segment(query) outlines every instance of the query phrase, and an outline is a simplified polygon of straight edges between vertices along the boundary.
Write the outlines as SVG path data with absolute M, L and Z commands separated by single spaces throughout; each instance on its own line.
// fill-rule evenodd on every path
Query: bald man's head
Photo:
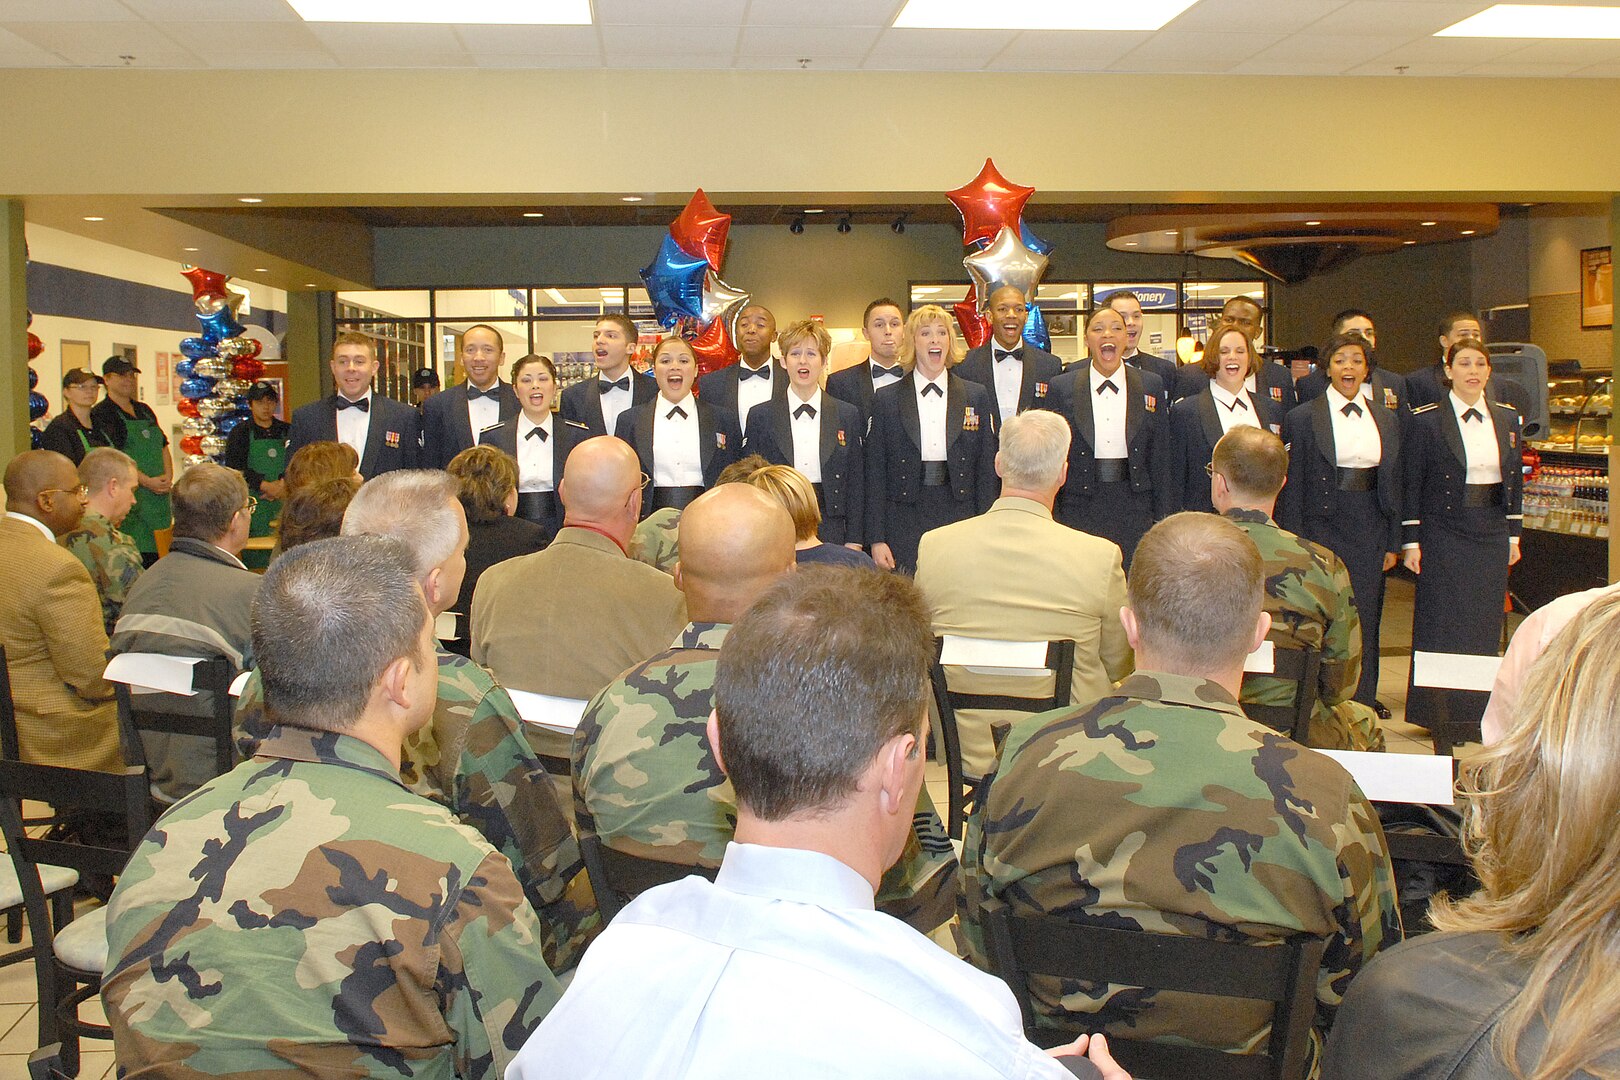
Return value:
M 4 473 L 4 486 L 8 511 L 27 515 L 45 524 L 58 536 L 72 530 L 78 523 L 84 512 L 85 500 L 78 492 L 80 482 L 76 468 L 68 458 L 54 451 L 32 450 L 19 454 L 8 463 Z
M 779 502 L 747 484 L 719 485 L 692 502 L 681 514 L 679 529 L 680 558 L 675 579 L 685 595 L 690 616 L 695 621 L 731 623 L 741 616 L 761 593 L 795 565 L 795 529 L 791 518 Z
M 626 540 L 639 514 L 639 498 L 633 498 L 640 489 L 640 466 L 634 451 L 626 442 L 611 436 L 597 436 L 580 443 L 568 456 L 559 493 L 565 508 L 565 525 L 590 524 L 608 528 L 617 536 L 622 526 L 629 525 L 622 539 Z

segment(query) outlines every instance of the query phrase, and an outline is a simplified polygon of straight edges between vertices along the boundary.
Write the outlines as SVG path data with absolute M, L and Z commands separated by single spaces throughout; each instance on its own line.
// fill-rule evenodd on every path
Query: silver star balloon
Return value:
M 710 269 L 705 275 L 701 297 L 701 326 L 706 329 L 716 318 L 722 319 L 732 340 L 736 341 L 735 322 L 742 309 L 748 305 L 751 294 L 734 289 L 720 278 Z
M 1048 257 L 1038 253 L 1023 243 L 1017 230 L 1003 226 L 987 247 L 964 258 L 963 262 L 974 284 L 979 307 L 985 308 L 996 290 L 1005 286 L 1017 287 L 1027 300 L 1033 298 L 1035 288 L 1048 267 Z

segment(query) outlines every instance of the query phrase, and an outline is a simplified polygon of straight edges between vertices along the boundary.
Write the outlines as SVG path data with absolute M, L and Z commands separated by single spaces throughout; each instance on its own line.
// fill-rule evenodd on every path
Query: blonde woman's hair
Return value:
M 1493 1043 L 1497 1054 L 1521 1080 L 1553 1080 L 1596 1069 L 1596 1063 L 1620 1049 L 1620 783 L 1616 783 L 1620 751 L 1620 596 L 1609 596 L 1589 606 L 1558 635 L 1530 670 L 1518 712 L 1502 740 L 1462 765 L 1460 787 L 1465 800 L 1463 839 L 1483 888 L 1462 901 L 1435 900 L 1430 919 L 1440 930 L 1497 933 L 1505 950 L 1531 964 L 1528 978 L 1502 1019 Z M 1530 1028 L 1546 1024 L 1545 1048 L 1525 1073 L 1518 1064 L 1519 1050 Z
M 797 542 L 817 538 L 819 525 L 822 519 L 814 489 L 808 478 L 794 468 L 784 465 L 769 465 L 752 473 L 745 482 L 760 489 L 784 506 L 793 521 Z
M 811 320 L 803 320 L 791 324 L 778 334 L 777 342 L 781 355 L 785 359 L 790 348 L 807 339 L 813 339 L 824 362 L 828 360 L 832 347 L 831 336 L 821 323 Z
M 948 333 L 946 364 L 947 369 L 959 363 L 965 355 L 954 320 L 945 309 L 937 305 L 929 304 L 913 310 L 907 319 L 898 358 L 900 365 L 908 372 L 913 370 L 915 363 L 915 333 L 922 324 L 929 322 L 940 322 L 946 326 Z

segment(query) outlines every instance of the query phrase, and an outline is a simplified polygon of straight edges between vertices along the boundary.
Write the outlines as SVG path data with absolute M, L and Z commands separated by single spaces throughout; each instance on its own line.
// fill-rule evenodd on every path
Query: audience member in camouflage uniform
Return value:
M 794 566 L 794 534 L 791 522 L 778 503 L 745 485 L 720 485 L 685 508 L 680 528 L 682 559 L 677 577 L 693 620 L 668 650 L 629 670 L 588 704 L 572 745 L 575 821 L 581 836 L 598 836 L 607 847 L 662 861 L 718 867 L 736 824 L 735 796 L 705 737 L 719 650 L 729 627 L 765 588 Z M 880 907 L 926 932 L 950 919 L 959 889 L 957 860 L 936 812 L 924 794 L 915 817 L 916 828 L 899 863 L 885 877 L 878 898 Z
M 78 526 L 58 539 L 87 569 L 99 595 L 106 631 L 110 634 L 130 589 L 141 573 L 143 560 L 134 540 L 117 528 L 134 505 L 139 476 L 133 458 L 109 447 L 99 447 L 88 451 L 78 468 L 79 479 L 89 493 L 86 510 Z
M 1288 451 L 1271 431 L 1239 426 L 1223 436 L 1214 449 L 1211 495 L 1215 508 L 1245 532 L 1258 547 L 1264 568 L 1264 609 L 1273 619 L 1267 639 L 1281 649 L 1315 648 L 1320 654 L 1317 703 L 1304 741 L 1307 746 L 1337 750 L 1382 751 L 1386 743 L 1373 708 L 1351 700 L 1358 684 L 1362 663 L 1360 623 L 1347 567 L 1332 550 L 1280 528 L 1273 519 L 1275 504 L 1287 475 Z M 1295 682 L 1263 674 L 1245 677 L 1240 700 L 1245 704 L 1291 708 L 1295 699 Z
M 392 538 L 344 537 L 309 544 L 283 556 L 269 571 L 255 608 L 254 638 L 272 728 L 253 759 L 208 783 L 166 812 L 133 854 L 108 907 L 108 965 L 102 991 L 120 1065 L 131 1074 L 390 1077 L 421 1076 L 498 1080 L 517 1049 L 559 997 L 559 987 L 539 955 L 537 921 L 504 857 L 442 807 L 404 791 L 396 768 L 404 738 L 429 720 L 436 692 L 432 623 L 408 550 Z
M 436 645 L 439 681 L 432 721 L 405 739 L 400 766 L 401 780 L 414 792 L 444 806 L 507 857 L 541 923 L 543 956 L 554 973 L 572 969 L 600 922 L 572 830 L 550 782 L 524 736 L 523 723 L 506 691 L 481 667 Z M 420 584 L 434 617 L 448 609 L 458 594 L 467 534 L 464 514 L 445 473 L 397 470 L 363 485 L 344 518 L 344 535 L 390 535 L 412 549 Z M 236 709 L 237 745 L 246 758 L 270 726 L 263 713 L 262 685 L 255 674 L 245 686 Z
M 665 507 L 654 511 L 636 525 L 629 549 L 630 557 L 672 574 L 680 558 L 678 534 L 681 510 L 673 507 Z M 717 478 L 716 486 L 731 483 L 746 482 L 753 473 L 770 464 L 761 456 L 753 453 L 723 468 Z
M 1136 550 L 1124 616 L 1139 670 L 1102 701 L 1043 714 L 1014 725 L 980 810 L 970 820 L 965 849 L 970 942 L 982 958 L 982 928 L 974 922 L 980 902 L 995 896 L 1019 912 L 1053 913 L 1102 926 L 1264 943 L 1304 932 L 1327 940 L 1317 984 L 1318 1011 L 1311 1061 L 1349 982 L 1368 959 L 1401 937 L 1390 864 L 1377 814 L 1340 765 L 1245 717 L 1236 700 L 1244 658 L 1264 637 L 1270 622 L 1261 607 L 1261 561 L 1253 543 L 1232 523 L 1210 514 L 1183 512 L 1155 525 Z M 1038 1011 L 1046 1020 L 1138 1039 L 1185 1040 L 1240 1052 L 1263 1045 L 1270 1032 L 1268 1005 L 1042 977 L 1032 983 Z

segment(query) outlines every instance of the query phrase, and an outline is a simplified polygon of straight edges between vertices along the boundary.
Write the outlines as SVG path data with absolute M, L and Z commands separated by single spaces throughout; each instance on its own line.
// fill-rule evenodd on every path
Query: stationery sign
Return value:
M 1099 289 L 1094 296 L 1094 303 L 1099 307 L 1106 306 L 1114 295 L 1125 292 L 1129 292 L 1135 295 L 1144 311 L 1175 311 L 1177 304 L 1178 290 L 1172 286 L 1149 285 L 1135 285 L 1126 287 Z

